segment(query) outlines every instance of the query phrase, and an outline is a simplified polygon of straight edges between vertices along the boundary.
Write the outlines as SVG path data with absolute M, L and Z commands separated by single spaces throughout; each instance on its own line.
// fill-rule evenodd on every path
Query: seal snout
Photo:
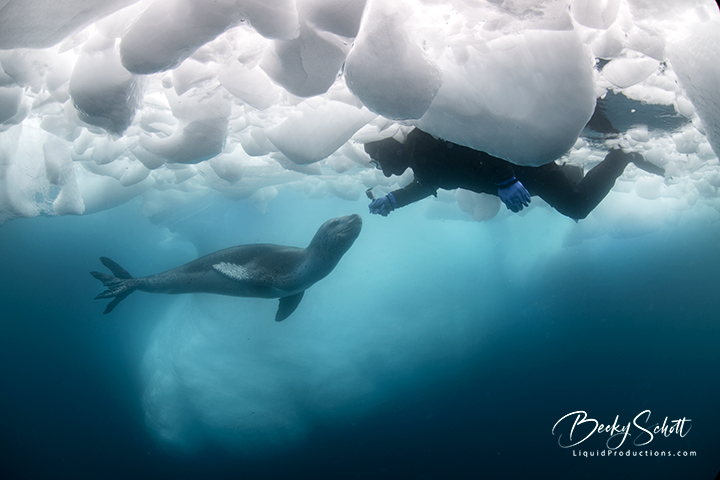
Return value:
M 353 214 L 346 217 L 351 225 L 356 225 L 360 227 L 362 226 L 362 219 L 360 215 L 356 214 Z
M 345 234 L 350 234 L 356 237 L 358 236 L 362 228 L 362 218 L 357 214 L 353 214 L 342 218 L 344 224 L 340 232 L 340 233 Z

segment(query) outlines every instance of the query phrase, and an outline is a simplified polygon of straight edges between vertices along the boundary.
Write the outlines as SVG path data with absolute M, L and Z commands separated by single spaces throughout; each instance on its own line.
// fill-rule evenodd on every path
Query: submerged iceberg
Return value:
M 629 166 L 611 193 L 586 221 L 564 224 L 547 239 L 548 250 L 598 237 L 631 238 L 679 225 L 703 225 L 720 220 L 720 66 L 720 11 L 710 0 L 541 0 L 497 1 L 437 0 L 234 0 L 76 1 L 8 0 L 0 11 L 0 224 L 20 217 L 86 215 L 138 200 L 146 217 L 161 225 L 190 205 L 204 206 L 218 196 L 267 212 L 287 194 L 313 199 L 330 198 L 356 209 L 366 189 L 386 193 L 409 181 L 408 176 L 386 178 L 372 166 L 362 147 L 366 142 L 404 134 L 414 125 L 432 134 L 527 166 L 558 160 L 590 169 L 614 146 L 638 152 L 667 171 L 664 179 Z M 272 324 L 243 322 L 227 299 L 197 297 L 178 300 L 166 313 L 143 359 L 146 385 L 143 401 L 147 423 L 160 439 L 174 447 L 189 448 L 208 437 L 233 449 L 248 451 L 285 444 L 303 436 L 313 420 L 355 416 L 387 400 L 384 386 L 401 381 L 399 371 L 416 368 L 422 353 L 437 347 L 425 332 L 445 310 L 411 312 L 421 320 L 407 337 L 403 312 L 383 303 L 392 331 L 387 339 L 368 328 L 333 330 L 333 312 L 295 322 L 280 336 Z M 498 220 L 513 230 L 517 224 L 495 198 L 457 190 L 424 202 L 424 216 L 433 219 Z M 386 366 L 359 349 L 357 339 L 374 343 L 377 355 L 408 345 L 414 356 L 397 356 Z M 452 363 L 477 345 L 450 335 L 442 340 L 459 351 L 443 358 Z M 470 250 L 475 240 L 455 226 L 457 247 Z M 264 316 L 274 305 L 250 302 L 250 316 Z M 476 265 L 513 260 L 475 252 Z M 362 272 L 361 255 L 378 253 L 368 246 L 347 263 Z M 447 323 L 459 336 L 479 332 L 466 324 Z M 358 310 L 366 301 L 356 291 L 347 303 Z M 325 299 L 341 295 L 341 287 L 332 286 Z M 533 208 L 551 210 L 534 198 Z

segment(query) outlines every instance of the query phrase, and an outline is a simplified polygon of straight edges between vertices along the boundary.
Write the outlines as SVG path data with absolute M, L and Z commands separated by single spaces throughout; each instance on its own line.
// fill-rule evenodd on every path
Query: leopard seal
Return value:
M 362 221 L 358 214 L 329 219 L 318 230 L 309 245 L 305 248 L 268 244 L 256 244 L 235 246 L 214 252 L 183 265 L 158 274 L 135 278 L 119 265 L 105 256 L 99 259 L 114 275 L 92 271 L 91 275 L 102 282 L 108 289 L 94 299 L 114 298 L 107 306 L 104 313 L 109 313 L 124 299 L 136 290 L 152 293 L 178 294 L 191 293 L 209 293 L 242 297 L 279 298 L 279 306 L 275 320 L 282 321 L 294 312 L 308 288 L 329 274 L 352 245 L 361 231 Z

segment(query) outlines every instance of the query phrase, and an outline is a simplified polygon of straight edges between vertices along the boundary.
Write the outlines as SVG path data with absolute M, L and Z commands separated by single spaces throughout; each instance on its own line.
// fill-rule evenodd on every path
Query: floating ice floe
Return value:
M 718 152 L 720 148 L 720 88 L 717 83 L 720 52 L 720 11 L 711 0 L 652 2 L 633 0 L 545 0 L 505 2 L 343 0 L 219 1 L 190 0 L 54 2 L 51 8 L 41 1 L 9 1 L 0 22 L 0 222 L 19 217 L 91 213 L 153 191 L 218 192 L 233 199 L 249 199 L 265 211 L 279 190 L 292 188 L 313 197 L 328 196 L 354 200 L 367 188 L 389 191 L 408 180 L 406 176 L 387 179 L 371 167 L 361 144 L 405 132 L 416 126 L 438 136 L 525 165 L 540 165 L 557 159 L 591 168 L 612 145 L 640 152 L 669 172 L 665 179 L 651 179 L 629 166 L 614 192 L 634 194 L 619 198 L 614 224 L 641 199 L 652 199 L 668 222 L 683 216 L 684 205 L 717 208 Z M 598 100 L 605 101 L 610 115 L 624 108 L 613 135 L 589 135 L 585 128 Z M 497 215 L 496 202 L 459 192 L 453 202 L 469 219 L 486 220 Z

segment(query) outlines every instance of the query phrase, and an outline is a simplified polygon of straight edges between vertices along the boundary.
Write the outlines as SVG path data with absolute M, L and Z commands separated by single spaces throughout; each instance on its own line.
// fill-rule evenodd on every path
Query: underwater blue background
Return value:
M 374 478 L 560 478 L 714 478 L 720 468 L 720 414 L 717 407 L 720 327 L 719 317 L 720 228 L 716 223 L 666 227 L 655 233 L 626 239 L 599 237 L 563 247 L 563 239 L 573 222 L 544 207 L 482 223 L 426 218 L 421 207 L 411 206 L 384 218 L 368 216 L 365 201 L 309 200 L 285 190 L 263 215 L 249 204 L 213 197 L 146 219 L 139 201 L 89 216 L 14 220 L 0 227 L 0 477 L 5 478 Z M 363 232 L 332 274 L 308 290 L 297 312 L 284 323 L 272 323 L 275 300 L 248 322 L 271 322 L 273 328 L 312 328 L 313 316 L 332 311 L 333 323 L 323 323 L 324 341 L 346 342 L 332 345 L 338 352 L 363 350 L 364 360 L 353 367 L 366 378 L 377 379 L 375 394 L 364 411 L 362 396 L 352 398 L 353 409 L 340 403 L 330 421 L 300 410 L 299 417 L 311 427 L 304 437 L 276 448 L 237 452 L 213 441 L 213 432 L 206 433 L 196 450 L 179 451 L 156 440 L 145 424 L 141 367 L 149 340 L 164 316 L 183 299 L 135 292 L 110 315 L 101 315 L 105 303 L 91 300 L 102 288 L 87 272 L 102 269 L 97 257 L 109 256 L 133 274 L 147 276 L 226 246 L 258 242 L 305 246 L 321 223 L 330 217 L 352 213 L 363 214 Z M 564 415 L 582 409 L 602 423 L 626 423 L 645 409 L 652 410 L 650 424 L 686 417 L 692 427 L 685 437 L 654 438 L 651 450 L 698 452 L 693 458 L 586 458 L 573 456 L 573 450 L 601 450 L 608 436 L 597 434 L 575 449 L 561 449 L 551 427 Z M 230 299 L 239 310 L 257 305 L 258 300 Z

